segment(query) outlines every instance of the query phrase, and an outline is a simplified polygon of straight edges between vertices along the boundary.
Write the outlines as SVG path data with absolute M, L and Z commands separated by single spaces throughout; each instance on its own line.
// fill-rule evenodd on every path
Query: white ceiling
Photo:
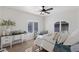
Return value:
M 28 12 L 33 14 L 40 15 L 40 10 L 43 8 L 40 6 L 6 6 L 9 8 L 16 9 L 21 11 Z M 54 9 L 51 11 L 49 11 L 51 15 L 52 14 L 58 12 L 66 11 L 66 10 L 79 8 L 79 7 L 75 6 L 74 7 L 72 6 L 47 6 L 45 7 L 46 9 L 52 7 Z M 42 16 L 44 16 L 48 15 L 46 14 L 44 15 Z

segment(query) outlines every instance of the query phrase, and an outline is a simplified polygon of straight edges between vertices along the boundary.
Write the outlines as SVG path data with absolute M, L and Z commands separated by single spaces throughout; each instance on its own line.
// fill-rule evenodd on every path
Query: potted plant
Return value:
M 6 33 L 7 31 L 6 30 L 8 30 L 10 32 L 10 30 L 11 28 L 10 27 L 15 26 L 15 22 L 10 20 L 5 20 L 3 19 L 1 20 L 0 25 L 2 29 L 3 34 L 5 32 Z M 8 30 L 9 29 L 9 30 Z M 4 35 L 5 35 L 5 34 Z

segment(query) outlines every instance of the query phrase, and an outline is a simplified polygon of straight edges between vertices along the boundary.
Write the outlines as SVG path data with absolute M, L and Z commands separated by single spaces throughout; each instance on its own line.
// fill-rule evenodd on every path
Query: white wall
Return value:
M 69 24 L 69 32 L 71 33 L 77 29 L 75 28 L 79 28 L 78 24 L 79 26 L 79 23 L 77 17 L 77 13 L 76 9 L 72 9 L 70 10 L 69 10 L 61 12 L 55 13 L 52 15 L 46 17 L 46 23 L 45 21 L 46 26 L 45 24 L 45 29 L 49 31 L 50 32 L 54 32 L 54 23 L 58 21 L 63 21 L 63 20 L 68 22 Z
M 26 30 L 27 32 L 28 27 L 27 29 L 27 25 L 29 21 L 34 21 L 32 22 L 37 21 L 39 24 L 39 31 L 42 31 L 44 29 L 43 22 L 43 17 L 35 15 L 25 12 L 13 9 L 12 9 L 5 7 L 0 7 L 0 18 L 6 19 L 10 19 L 16 22 L 16 26 L 15 26 L 14 30 Z

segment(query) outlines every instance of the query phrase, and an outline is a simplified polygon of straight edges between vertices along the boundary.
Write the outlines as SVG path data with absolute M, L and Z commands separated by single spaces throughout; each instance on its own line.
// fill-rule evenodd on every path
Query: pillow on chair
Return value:
M 40 35 L 48 34 L 48 31 L 43 31 L 38 34 Z

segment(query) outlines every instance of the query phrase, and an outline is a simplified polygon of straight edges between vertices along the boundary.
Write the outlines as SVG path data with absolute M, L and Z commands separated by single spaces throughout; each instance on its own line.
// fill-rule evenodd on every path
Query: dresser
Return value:
M 1 50 L 4 46 L 5 45 L 9 45 L 12 49 L 12 44 L 13 36 L 2 36 L 1 39 Z
M 2 48 L 7 46 L 5 45 L 10 46 L 11 49 L 13 44 L 22 43 L 25 41 L 29 40 L 34 39 L 34 37 L 33 33 L 26 33 L 28 34 L 24 34 L 12 35 L 0 36 L 0 43 L 1 43 L 0 47 L 2 50 Z

